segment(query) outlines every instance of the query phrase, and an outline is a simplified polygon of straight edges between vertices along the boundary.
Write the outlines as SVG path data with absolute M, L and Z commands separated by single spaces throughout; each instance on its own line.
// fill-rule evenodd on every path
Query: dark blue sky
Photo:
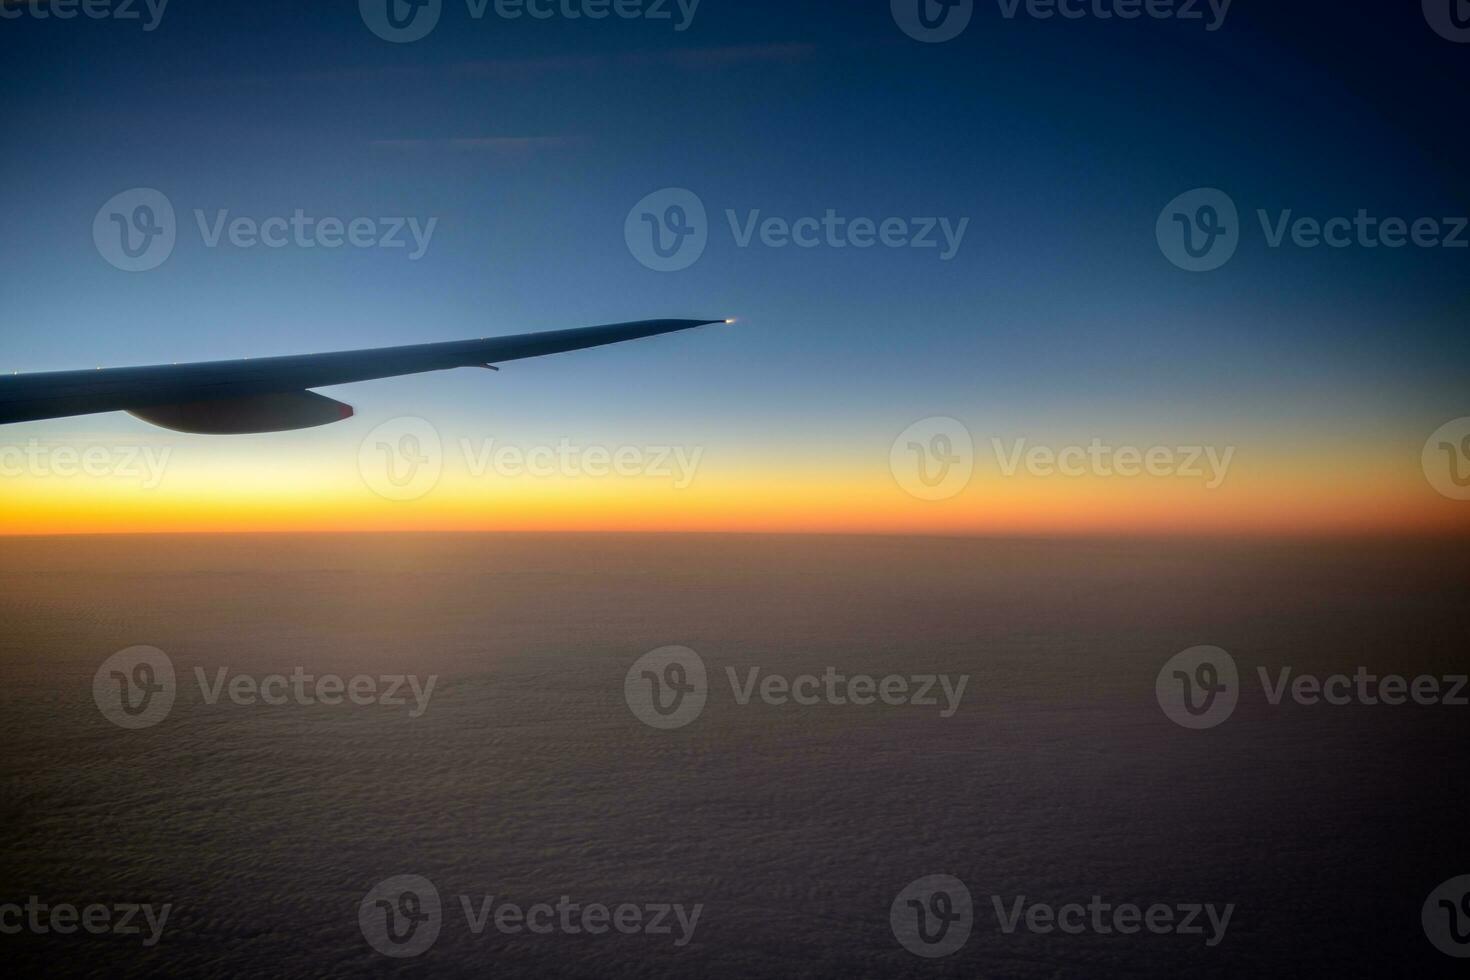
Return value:
M 1469 250 L 1267 247 L 1254 211 L 1416 218 L 1470 214 L 1461 104 L 1470 50 L 1433 34 L 1417 5 L 1235 2 L 1219 31 L 1177 20 L 1005 19 L 995 1 L 978 4 L 967 32 L 944 44 L 921 44 L 898 30 L 887 0 L 839 3 L 703 0 L 685 32 L 668 21 L 471 18 L 463 0 L 446 0 L 437 28 L 418 42 L 391 45 L 367 30 L 356 3 L 171 3 L 153 32 L 132 21 L 7 19 L 0 26 L 9 92 L 4 117 L 4 368 L 27 370 L 269 354 L 454 338 L 673 314 L 740 315 L 741 330 L 521 368 L 493 409 L 521 418 L 615 412 L 619 422 L 680 418 L 747 444 L 884 441 L 914 418 L 938 412 L 1071 432 L 1103 421 L 1143 435 L 1172 428 L 1373 437 L 1420 433 L 1465 410 Z M 930 249 L 737 248 L 724 213 L 970 219 L 961 248 L 949 262 Z M 432 241 L 418 262 L 397 249 L 206 248 L 193 212 L 265 219 L 301 209 L 310 216 L 438 218 Z M 1236 257 L 1215 273 L 1184 273 L 1161 255 L 1153 226 L 1166 201 L 1195 187 L 1220 187 L 1239 205 L 1244 235 Z M 161 268 L 120 273 L 93 246 L 92 220 L 109 197 L 137 186 L 160 189 L 178 211 L 178 245 Z M 638 199 L 665 186 L 694 190 L 710 213 L 709 248 L 690 269 L 652 272 L 630 255 L 623 222 Z M 485 407 L 485 378 L 454 375 L 383 386 L 376 409 Z

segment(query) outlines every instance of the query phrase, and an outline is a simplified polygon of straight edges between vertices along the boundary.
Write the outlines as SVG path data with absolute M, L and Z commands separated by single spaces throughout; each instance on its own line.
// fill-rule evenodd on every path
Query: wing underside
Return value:
M 185 433 L 223 435 L 287 431 L 325 425 L 352 417 L 354 411 L 351 406 L 311 391 L 297 391 L 208 400 L 179 404 L 130 409 L 129 414 L 163 428 Z

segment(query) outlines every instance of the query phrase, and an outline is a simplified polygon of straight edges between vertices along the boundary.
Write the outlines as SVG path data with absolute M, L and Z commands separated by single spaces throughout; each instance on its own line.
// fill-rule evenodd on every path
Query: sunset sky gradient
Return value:
M 1440 534 L 1470 530 L 1470 503 L 1444 499 L 1426 481 L 1419 455 L 1431 432 L 1470 411 L 1470 251 L 1269 248 L 1255 213 L 1421 217 L 1470 213 L 1464 175 L 1447 166 L 1466 137 L 1435 92 L 1438 64 L 1467 54 L 1423 29 L 1421 42 L 1379 42 L 1371 26 L 1315 2 L 1259 22 L 1243 5 L 1216 34 L 1175 22 L 1006 22 L 983 4 L 970 31 L 947 45 L 920 45 L 896 30 L 887 4 L 705 3 L 688 32 L 645 21 L 473 21 L 452 1 L 434 35 L 393 46 L 366 31 L 352 4 L 174 5 L 153 33 L 110 22 L 5 22 L 0 45 L 11 67 L 0 172 L 12 234 L 1 237 L 0 369 L 21 372 L 271 355 L 448 340 L 666 316 L 740 316 L 738 324 L 510 365 L 501 373 L 462 371 L 325 390 L 358 410 L 350 422 L 305 432 L 225 439 L 175 435 L 119 414 L 0 427 L 0 446 L 168 451 L 163 481 L 8 472 L 0 480 L 0 534 L 249 530 L 642 530 L 948 533 Z M 1057 447 L 1098 438 L 1112 445 L 1235 447 L 1228 479 L 1214 491 L 1186 478 L 1005 477 L 992 459 L 991 438 Z M 438 218 L 429 251 L 206 248 L 193 211 L 265 218 L 301 209 L 312 216 Z M 820 216 L 829 208 L 849 217 L 968 217 L 964 246 L 951 262 L 925 250 L 739 247 L 725 215 Z M 458 444 L 683 446 L 703 454 L 687 489 L 649 477 L 511 478 L 468 472 Z M 1171 266 L 1154 243 L 1154 219 L 1177 193 L 1213 185 L 1240 205 L 1245 241 L 1223 270 L 1193 275 Z M 179 246 L 160 269 L 131 275 L 107 265 L 91 243 L 92 218 L 106 199 L 133 186 L 161 189 L 179 212 Z M 710 211 L 710 247 L 691 269 L 660 274 L 638 264 L 622 238 L 628 209 L 659 187 L 691 188 Z M 888 468 L 894 438 L 930 415 L 961 419 L 978 447 L 974 480 L 953 500 L 923 501 L 904 491 Z M 448 448 L 442 480 L 416 501 L 384 500 L 361 478 L 358 449 L 375 426 L 404 415 L 428 419 Z M 1354 75 L 1312 53 L 1345 44 L 1373 54 Z M 1003 84 L 1021 63 L 1042 83 L 1018 91 Z

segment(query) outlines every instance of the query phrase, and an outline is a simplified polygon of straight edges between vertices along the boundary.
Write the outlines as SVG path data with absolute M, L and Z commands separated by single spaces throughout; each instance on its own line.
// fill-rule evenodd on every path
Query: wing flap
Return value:
M 354 414 L 351 406 L 311 391 L 296 391 L 130 409 L 129 414 L 158 426 L 175 431 L 194 434 L 229 435 L 286 431 L 321 426 L 349 418 Z

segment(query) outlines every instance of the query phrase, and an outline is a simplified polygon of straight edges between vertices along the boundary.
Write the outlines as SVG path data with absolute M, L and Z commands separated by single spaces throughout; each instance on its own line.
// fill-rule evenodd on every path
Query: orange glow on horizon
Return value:
M 847 533 L 970 535 L 1097 534 L 1456 534 L 1470 532 L 1470 504 L 1438 497 L 1410 461 L 1394 467 L 1361 460 L 1243 459 L 1217 490 L 1182 478 L 1008 477 L 978 469 L 969 485 L 953 499 L 926 502 L 905 493 L 885 467 L 825 466 L 786 461 L 780 465 L 708 460 L 688 488 L 676 489 L 670 481 L 640 477 L 507 479 L 447 469 L 432 490 L 416 500 L 390 500 L 373 493 L 354 469 L 299 458 L 265 467 L 258 462 L 176 466 L 155 489 L 116 479 L 13 477 L 0 481 L 0 534 L 219 532 L 496 531 Z

